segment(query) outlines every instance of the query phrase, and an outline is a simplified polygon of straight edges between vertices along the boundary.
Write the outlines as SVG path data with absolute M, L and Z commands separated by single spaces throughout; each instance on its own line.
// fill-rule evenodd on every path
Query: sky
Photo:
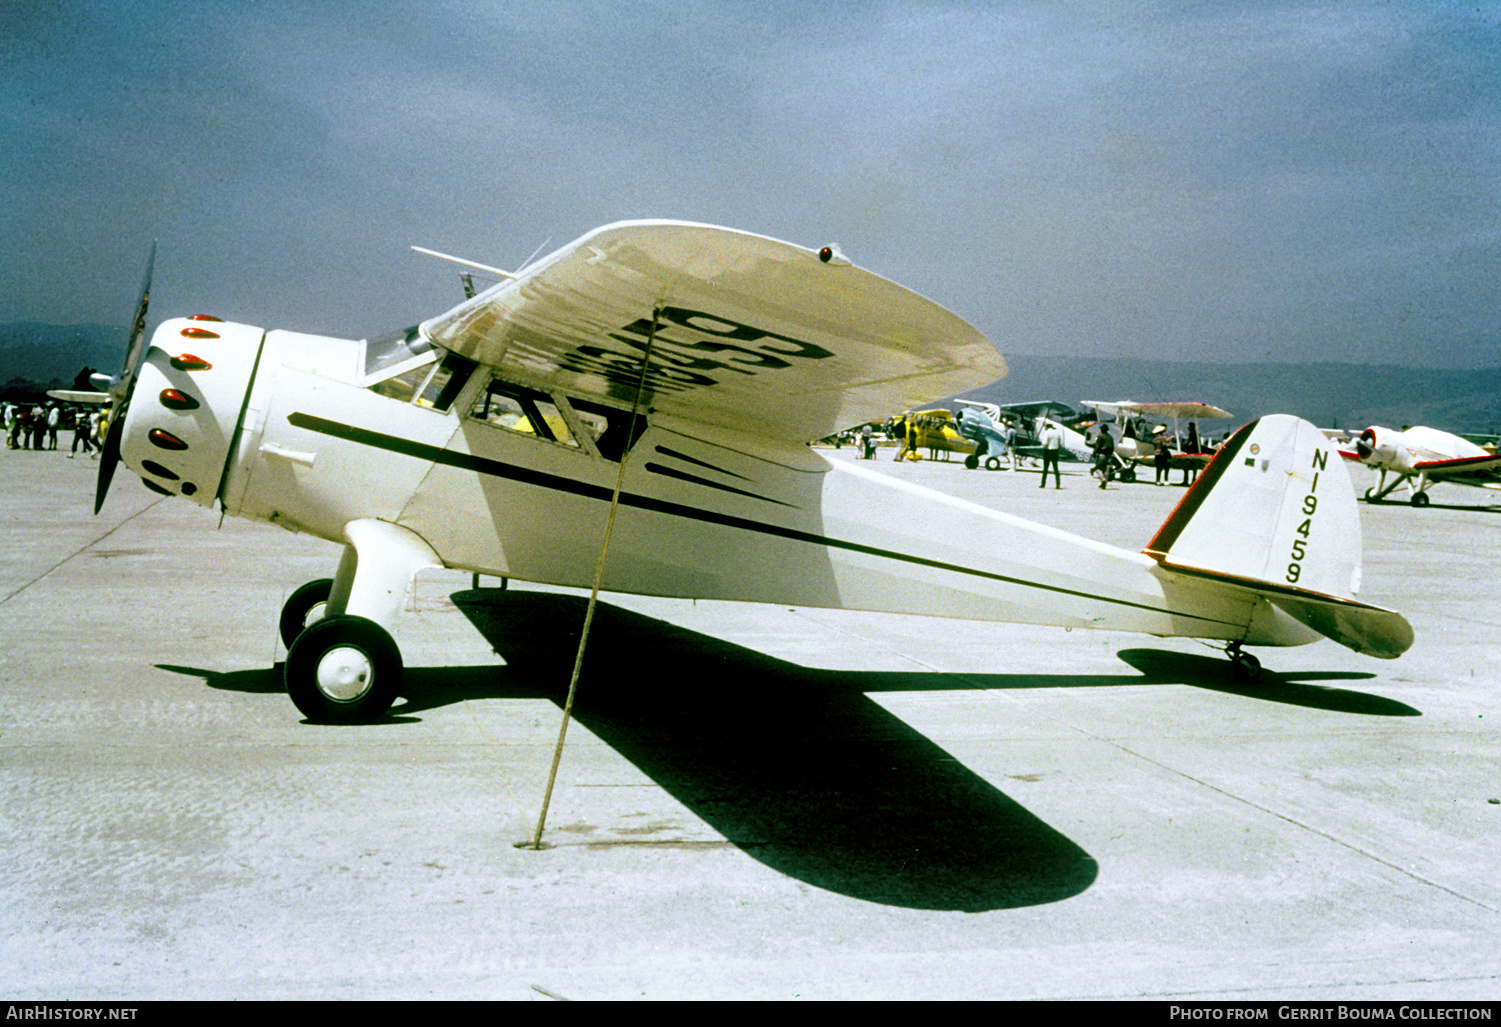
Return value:
M 1323 361 L 1462 368 L 1501 367 L 1501 3 L 1430 0 L 1287 2 L 866 2 L 502 0 L 200 0 L 0 0 L 0 322 L 126 323 L 153 239 L 159 244 L 149 322 L 199 311 L 258 325 L 358 338 L 413 324 L 462 300 L 455 268 L 410 252 L 414 244 L 511 269 L 606 222 L 657 217 L 716 223 L 815 247 L 836 242 L 855 263 L 948 306 L 1008 353 L 1246 363 Z

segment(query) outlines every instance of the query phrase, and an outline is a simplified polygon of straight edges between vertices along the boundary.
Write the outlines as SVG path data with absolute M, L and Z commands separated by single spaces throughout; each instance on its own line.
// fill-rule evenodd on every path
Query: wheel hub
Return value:
M 368 691 L 373 681 L 373 670 L 370 660 L 361 650 L 350 647 L 336 647 L 323 655 L 318 664 L 316 675 L 317 687 L 328 697 L 337 701 L 348 702 L 358 699 Z

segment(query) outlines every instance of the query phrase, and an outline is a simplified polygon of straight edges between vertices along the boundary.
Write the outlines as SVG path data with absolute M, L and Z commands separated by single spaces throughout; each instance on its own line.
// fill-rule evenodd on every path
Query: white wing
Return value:
M 837 261 L 825 263 L 811 250 L 762 236 L 706 225 L 661 220 L 608 224 L 539 261 L 513 281 L 505 282 L 421 326 L 422 332 L 437 344 L 521 380 L 629 401 L 633 393 L 649 338 L 652 350 L 646 379 L 648 403 L 654 411 L 801 442 L 986 384 L 1006 373 L 1000 354 L 975 328 L 942 307 L 871 272 Z

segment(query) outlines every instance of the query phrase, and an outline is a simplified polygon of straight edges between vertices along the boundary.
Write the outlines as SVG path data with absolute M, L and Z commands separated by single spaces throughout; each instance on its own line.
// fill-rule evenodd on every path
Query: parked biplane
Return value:
M 1061 460 L 1089 462 L 1092 458 L 1089 441 L 1077 428 L 1080 414 L 1065 404 L 1055 401 L 1042 401 L 1008 404 L 999 404 L 956 398 L 955 403 L 984 412 L 995 425 L 1011 428 L 1010 447 L 1013 454 L 1034 458 L 1041 457 L 1041 436 L 1045 425 L 1052 424 L 1058 428 L 1062 439 Z
M 144 342 L 149 269 L 121 373 L 109 386 L 116 409 L 99 470 L 96 511 L 121 461 L 156 491 L 317 536 L 343 547 L 334 576 L 297 589 L 281 612 L 286 688 L 311 721 L 363 721 L 382 716 L 403 688 L 403 660 L 393 632 L 422 569 L 441 566 L 559 586 L 589 587 L 600 564 L 604 590 L 1119 630 L 1218 640 L 1244 675 L 1260 668 L 1243 646 L 1294 646 L 1326 637 L 1372 657 L 1395 658 L 1413 641 L 1402 616 L 1355 600 L 1361 561 L 1358 511 L 1343 466 L 1316 428 L 1290 416 L 1268 416 L 1240 430 L 1142 552 L 1125 551 L 911 485 L 852 461 L 825 460 L 806 441 L 988 383 L 1006 370 L 998 351 L 973 327 L 949 311 L 841 257 L 718 226 L 641 220 L 596 229 L 440 315 L 378 339 L 339 339 L 230 323 L 202 314 L 166 321 Z
M 998 411 L 994 406 L 963 400 L 956 400 L 962 406 L 954 422 L 958 433 L 973 444 L 973 450 L 964 460 L 966 468 L 973 470 L 983 465 L 988 470 L 999 470 L 1003 456 L 1013 471 L 1017 468 L 1017 456 L 1011 445 L 1017 432 L 999 421 Z
M 948 458 L 952 452 L 969 456 L 976 451 L 976 442 L 961 434 L 952 412 L 944 407 L 906 412 L 901 417 L 904 427 L 904 433 L 896 459 L 919 459 L 925 451 L 930 458 Z
M 1152 465 L 1159 446 L 1168 446 L 1170 455 L 1167 468 L 1184 472 L 1185 476 L 1196 475 L 1207 466 L 1213 455 L 1213 448 L 1201 442 L 1197 422 L 1206 419 L 1224 419 L 1232 416 L 1228 411 L 1197 401 L 1174 401 L 1152 402 L 1118 401 L 1086 401 L 1082 404 L 1097 411 L 1103 418 L 1114 418 L 1121 427 L 1121 437 L 1116 439 L 1117 455 L 1122 459 L 1140 465 Z M 1162 430 L 1169 421 L 1172 425 L 1171 431 Z

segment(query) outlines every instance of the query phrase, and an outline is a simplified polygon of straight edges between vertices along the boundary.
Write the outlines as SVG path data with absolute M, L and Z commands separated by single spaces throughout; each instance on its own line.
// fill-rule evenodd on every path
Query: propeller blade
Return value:
M 100 464 L 96 485 L 94 512 L 96 516 L 101 510 L 120 457 L 120 420 L 112 417 L 107 425 L 106 436 L 101 445 Z
M 120 458 L 120 440 L 129 400 L 133 391 L 141 359 L 144 351 L 146 318 L 157 245 L 153 240 L 141 290 L 127 340 L 125 360 L 121 373 L 110 385 L 108 391 L 113 403 L 106 436 L 102 443 L 94 509 L 96 516 L 101 509 Z

